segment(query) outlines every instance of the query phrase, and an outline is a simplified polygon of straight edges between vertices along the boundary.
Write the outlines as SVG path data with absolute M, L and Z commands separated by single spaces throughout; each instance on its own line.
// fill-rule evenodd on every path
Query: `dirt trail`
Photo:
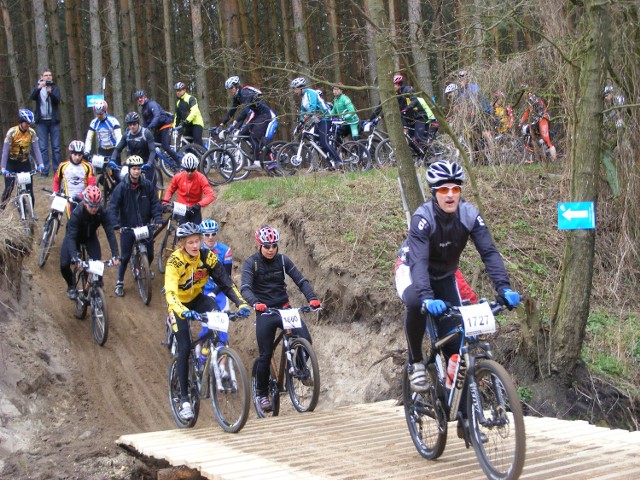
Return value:
M 175 428 L 168 406 L 166 388 L 166 375 L 169 359 L 167 350 L 160 345 L 164 337 L 165 302 L 161 294 L 162 275 L 157 275 L 153 285 L 153 297 L 149 306 L 143 306 L 128 273 L 125 279 L 125 298 L 117 298 L 112 291 L 116 276 L 115 268 L 106 270 L 105 281 L 110 323 L 108 342 L 101 348 L 93 341 L 89 318 L 80 321 L 73 316 L 73 303 L 66 298 L 64 283 L 59 272 L 59 249 L 64 231 L 60 235 L 44 269 L 38 269 L 36 254 L 26 258 L 23 265 L 22 299 L 14 316 L 0 322 L 2 364 L 0 386 L 1 415 L 4 423 L 0 433 L 0 478 L 130 478 L 144 471 L 145 467 L 115 447 L 114 442 L 120 435 Z M 370 322 L 334 323 L 328 311 L 308 320 L 321 366 L 322 389 L 319 411 L 340 405 L 386 398 L 397 369 L 388 361 L 369 368 L 387 350 L 401 348 L 397 326 Z M 226 220 L 220 236 L 234 247 L 234 278 L 238 283 L 240 263 L 252 252 L 251 230 L 267 219 L 242 217 L 235 226 L 224 204 L 217 203 L 217 217 Z M 285 251 L 311 280 L 319 294 L 341 288 L 329 274 L 312 270 L 315 266 L 303 240 L 282 224 Z M 248 371 L 257 353 L 254 335 L 254 321 L 253 317 L 232 326 L 231 343 L 239 351 Z M 38 215 L 43 220 L 48 212 L 49 202 L 41 187 L 49 185 L 39 178 L 36 183 Z M 197 426 L 208 425 L 217 428 L 206 404 Z M 24 328 L 17 342 L 10 342 L 19 321 Z M 108 251 L 107 243 L 103 241 L 103 257 Z M 257 421 L 252 413 L 249 422 Z

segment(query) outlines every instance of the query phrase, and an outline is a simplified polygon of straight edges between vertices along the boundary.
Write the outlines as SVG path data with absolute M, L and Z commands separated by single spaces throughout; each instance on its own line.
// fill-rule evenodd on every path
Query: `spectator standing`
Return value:
M 39 143 L 39 148 L 42 156 L 44 167 L 42 176 L 47 177 L 50 170 L 56 171 L 61 161 L 60 142 L 60 114 L 58 106 L 61 100 L 61 95 L 58 86 L 54 83 L 51 70 L 45 68 L 38 83 L 31 92 L 30 99 L 36 102 L 35 117 L 35 121 L 36 131 Z M 51 143 L 52 157 L 51 162 L 49 156 L 49 142 Z

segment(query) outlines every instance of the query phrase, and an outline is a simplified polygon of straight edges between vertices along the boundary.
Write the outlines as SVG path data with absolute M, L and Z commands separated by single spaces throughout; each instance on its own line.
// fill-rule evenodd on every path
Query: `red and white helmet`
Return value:
M 99 205 L 102 199 L 102 194 L 100 189 L 96 186 L 87 186 L 82 193 L 83 202 L 90 205 Z
M 402 83 L 404 80 L 404 76 L 401 74 L 395 74 L 393 78 L 393 83 L 396 84 Z
M 97 100 L 93 105 L 93 110 L 96 115 L 105 114 L 107 113 L 108 109 L 108 105 L 106 101 L 102 100 Z
M 259 246 L 266 244 L 271 244 L 278 243 L 280 240 L 279 232 L 274 228 L 268 225 L 264 225 L 258 229 L 255 233 L 255 240 Z

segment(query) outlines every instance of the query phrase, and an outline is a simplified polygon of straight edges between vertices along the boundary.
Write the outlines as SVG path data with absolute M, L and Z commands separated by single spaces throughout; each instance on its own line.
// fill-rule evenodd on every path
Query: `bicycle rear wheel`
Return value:
M 392 166 L 396 164 L 395 158 L 395 154 L 393 148 L 389 139 L 385 139 L 379 143 L 376 147 L 374 157 L 376 163 L 378 167 Z
M 250 395 L 250 387 L 244 366 L 238 354 L 232 349 L 228 347 L 222 347 L 217 354 L 218 367 L 221 374 L 221 383 L 217 385 L 215 376 L 212 371 L 214 366 L 210 367 L 209 380 L 210 395 L 215 416 L 222 429 L 231 433 L 236 433 L 241 430 L 247 421 L 251 402 Z
M 152 295 L 149 260 L 146 253 L 142 253 L 138 251 L 131 259 L 131 268 L 132 274 L 136 283 L 139 294 L 144 304 L 148 305 L 151 300 Z
M 478 391 L 477 404 L 473 402 L 473 396 L 469 388 L 467 396 L 467 407 L 472 443 L 481 467 L 487 476 L 492 479 L 507 480 L 518 479 L 524 467 L 526 443 L 522 408 L 516 389 L 510 376 L 500 364 L 491 360 L 483 360 L 476 364 L 474 375 Z
M 434 460 L 441 456 L 446 446 L 447 434 L 447 426 L 446 415 L 442 406 L 442 402 L 438 399 L 439 386 L 433 364 L 428 364 L 425 372 L 428 385 L 428 390 L 424 393 L 418 393 L 411 390 L 408 369 L 408 364 L 403 370 L 402 391 L 405 416 L 411 438 L 419 454 L 426 459 Z
M 343 163 L 344 169 L 350 171 L 367 170 L 371 168 L 371 158 L 366 147 L 357 141 L 348 141 L 341 145 L 338 151 L 340 158 Z
M 196 424 L 199 413 L 199 398 L 194 380 L 192 357 L 189 358 L 189 381 L 188 379 L 190 401 L 194 415 L 192 419 L 188 420 L 184 420 L 179 413 L 181 406 L 181 398 L 178 374 L 177 369 L 177 354 L 172 357 L 169 367 L 168 376 L 168 398 L 172 415 L 176 424 L 180 428 L 191 428 Z
M 291 358 L 293 362 L 293 373 L 288 370 L 286 374 L 287 388 L 288 392 L 294 407 L 297 411 L 301 413 L 314 410 L 318 402 L 320 390 L 320 378 L 318 362 L 316 355 L 310 343 L 305 338 L 295 338 L 290 343 Z
M 268 396 L 272 405 L 272 411 L 268 412 L 263 411 L 258 401 L 257 390 L 257 379 L 256 381 L 257 364 L 258 360 L 256 359 L 253 364 L 252 370 L 251 387 L 251 395 L 255 410 L 259 418 L 262 418 L 274 416 L 278 416 L 279 413 L 280 401 L 279 389 L 276 375 L 272 367 L 270 367 L 270 373 L 268 387 Z
M 59 219 L 55 215 L 50 215 L 48 219 L 46 220 L 41 241 L 41 249 L 38 262 L 38 265 L 41 269 L 45 264 L 48 258 L 51 249 L 54 244 L 59 226 Z
M 84 288 L 88 279 L 88 273 L 82 269 L 76 268 L 74 271 L 74 287 L 76 291 L 75 309 L 74 314 L 77 319 L 85 319 L 88 306 L 88 300 L 85 295 Z
M 218 147 L 214 147 L 206 151 L 201 158 L 201 164 L 203 168 L 203 172 L 207 178 L 210 185 L 215 186 L 226 184 L 232 181 L 236 173 L 236 163 L 231 151 Z
M 92 332 L 95 340 L 98 345 L 102 346 L 106 343 L 108 336 L 108 312 L 106 298 L 102 288 L 98 286 L 94 286 L 93 297 L 90 302 L 91 304 Z

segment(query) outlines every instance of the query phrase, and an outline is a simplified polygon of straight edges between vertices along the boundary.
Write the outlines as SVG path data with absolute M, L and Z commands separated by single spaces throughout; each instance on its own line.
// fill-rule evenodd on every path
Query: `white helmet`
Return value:
M 458 86 L 458 85 L 454 83 L 451 83 L 446 86 L 444 93 L 447 94 L 457 91 L 459 87 Z
M 437 161 L 430 165 L 426 172 L 426 180 L 430 187 L 435 187 L 447 183 L 454 183 L 460 185 L 465 181 L 465 176 L 464 171 L 460 165 L 455 162 L 451 162 L 444 160 Z
M 183 169 L 190 171 L 196 170 L 199 164 L 199 160 L 195 154 L 191 153 L 186 153 L 183 157 L 181 161 L 181 165 Z
M 225 89 L 228 90 L 235 86 L 239 85 L 240 84 L 240 80 L 238 76 L 230 76 L 225 82 Z
M 303 88 L 307 86 L 307 83 L 305 78 L 303 77 L 299 77 L 294 79 L 291 81 L 291 88 L 295 89 L 296 88 Z

